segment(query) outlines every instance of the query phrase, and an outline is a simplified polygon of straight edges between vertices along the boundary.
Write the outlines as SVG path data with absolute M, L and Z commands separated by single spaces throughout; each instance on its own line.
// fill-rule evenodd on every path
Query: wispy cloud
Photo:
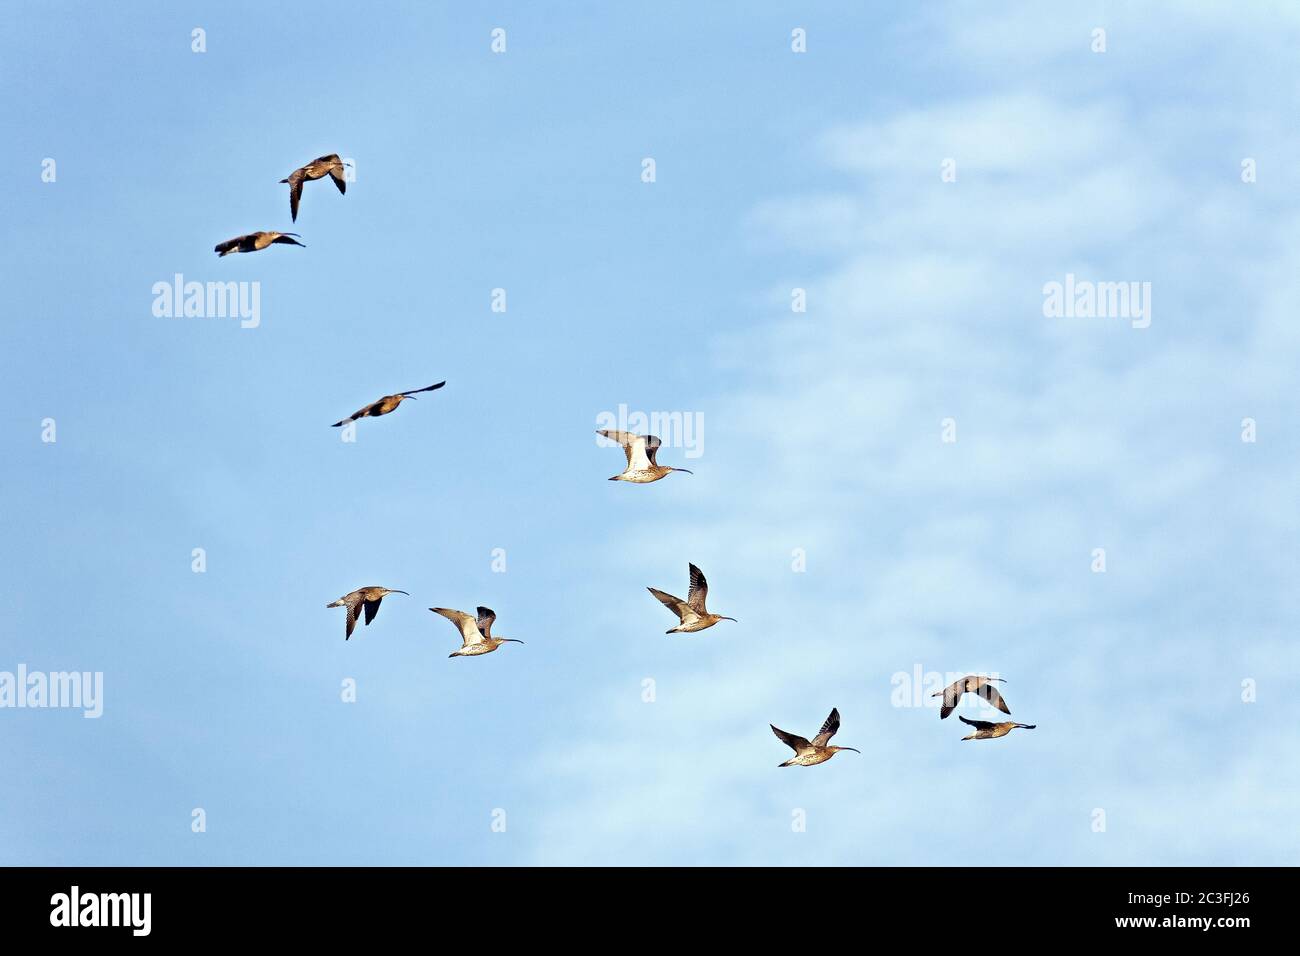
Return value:
M 538 762 L 539 797 L 550 813 L 533 850 L 538 860 L 798 862 L 1263 862 L 1295 857 L 1294 799 L 1280 797 L 1273 774 L 1294 775 L 1300 745 L 1269 725 L 1297 688 L 1297 651 L 1279 635 L 1297 622 L 1294 546 L 1297 401 L 1287 383 L 1300 356 L 1291 310 L 1298 209 L 1293 199 L 1239 180 L 1239 159 L 1254 155 L 1275 171 L 1293 155 L 1286 99 L 1260 96 L 1243 111 L 1238 88 L 1223 90 L 1190 117 L 1177 99 L 1134 91 L 1131 62 L 1073 92 L 1052 93 L 1066 53 L 1058 42 L 1034 58 L 1035 87 L 952 94 L 827 130 L 813 154 L 842 184 L 813 194 L 776 194 L 757 202 L 748 226 L 769 247 L 825 256 L 807 314 L 772 314 L 762 327 L 718 340 L 719 364 L 747 379 L 713 411 L 709 462 L 694 486 L 708 500 L 728 499 L 730 519 L 694 512 L 631 542 L 666 565 L 718 550 L 768 564 L 763 578 L 710 574 L 748 613 L 734 632 L 706 631 L 661 676 L 661 699 L 643 705 L 630 685 L 609 689 L 604 714 Z M 919 663 L 940 671 L 966 666 L 1003 672 L 1015 716 L 1041 728 L 1000 742 L 959 743 L 961 724 L 890 705 L 888 675 Z M 1110 319 L 1045 319 L 1041 288 L 1069 272 L 1099 280 L 1152 282 L 1156 315 L 1148 330 Z M 843 742 L 865 749 L 812 771 L 774 769 L 784 751 L 765 721 L 812 733 L 833 704 L 843 711 Z M 971 16 L 946 33 L 945 55 L 976 73 L 993 47 L 1005 55 L 1035 33 Z M 1127 14 L 1114 45 L 1148 43 L 1158 72 L 1164 17 Z M 1234 55 L 1218 19 L 1192 16 L 1178 30 L 1209 57 Z M 1267 419 L 1268 440 L 1241 442 L 1241 419 Z M 792 835 L 788 815 L 805 806 L 818 824 Z M 1268 688 L 1254 705 L 1239 699 L 1245 678 Z M 784 568 L 794 547 L 808 552 L 807 574 Z M 547 802 L 540 780 L 563 783 L 564 798 Z M 1091 570 L 1093 548 L 1106 549 L 1106 573 Z M 1091 832 L 1095 808 L 1107 811 L 1107 832 Z M 957 182 L 940 181 L 944 159 L 956 161 Z M 956 443 L 940 441 L 945 418 L 955 420 Z

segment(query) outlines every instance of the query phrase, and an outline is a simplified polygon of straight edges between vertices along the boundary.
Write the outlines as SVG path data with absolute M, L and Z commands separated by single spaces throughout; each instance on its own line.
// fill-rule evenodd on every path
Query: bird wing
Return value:
M 642 453 L 646 458 L 650 466 L 657 467 L 656 456 L 657 450 L 662 444 L 660 439 L 655 436 L 651 435 L 642 437 Z M 645 468 L 644 464 L 641 468 Z
M 1008 715 L 1011 713 L 1006 703 L 992 683 L 985 683 L 977 689 L 977 693 L 992 705 Z
M 950 715 L 956 707 L 963 692 L 965 687 L 965 678 L 955 682 L 944 689 L 940 716 L 943 720 Z
M 368 626 L 377 614 L 381 603 L 379 599 L 364 602 L 365 624 Z
M 371 416 L 382 403 L 382 400 L 372 403 L 360 409 L 347 418 L 336 423 L 336 427 L 348 421 L 355 421 L 362 417 L 366 417 Z
M 687 602 L 701 615 L 706 613 L 706 602 L 708 587 L 705 577 L 698 567 L 693 564 L 688 564 L 690 582 Z
M 345 637 L 345 641 L 349 639 L 355 628 L 357 621 L 357 612 L 360 606 L 360 602 L 356 600 L 348 600 L 346 604 L 347 613 L 346 618 Z
M 296 217 L 298 212 L 302 189 L 303 179 L 298 171 L 293 174 L 289 177 L 290 193 L 291 217 L 292 221 L 296 222 Z
M 483 636 L 479 629 L 475 618 L 467 613 L 458 610 L 443 608 L 430 608 L 430 610 L 450 620 L 458 629 L 462 636 L 464 646 L 482 642 Z
M 817 736 L 813 739 L 812 743 L 814 747 L 825 747 L 838 730 L 840 725 L 840 717 L 837 708 L 833 708 L 830 714 L 822 726 Z
M 642 470 L 642 465 L 633 468 L 633 460 L 635 455 L 641 461 L 645 460 L 644 445 L 644 437 L 633 433 L 615 430 L 597 430 L 597 434 L 601 435 L 620 444 L 624 450 L 629 470 Z
M 346 186 L 345 169 L 340 158 L 336 153 L 322 159 L 330 164 L 329 173 L 333 181 L 341 194 L 346 194 Z
M 654 588 L 647 588 L 648 591 L 662 603 L 677 615 L 679 619 L 683 617 L 682 606 L 688 606 L 680 598 Z
M 496 615 L 491 609 L 481 606 L 476 609 L 477 613 L 476 626 L 484 638 L 489 638 L 492 625 L 496 619 Z
M 219 254 L 224 255 L 239 248 L 244 241 L 250 236 L 244 235 L 219 243 L 214 247 L 214 251 Z
M 969 719 L 962 715 L 959 715 L 959 720 L 980 730 L 985 730 L 992 729 L 995 725 L 994 723 L 985 721 L 973 720 Z
M 778 739 L 794 750 L 797 756 L 807 753 L 812 751 L 813 747 L 807 739 L 784 731 L 778 728 L 773 725 L 769 725 Z
M 432 391 L 443 387 L 446 383 L 443 381 L 425 388 L 417 389 L 399 393 L 404 396 L 409 396 L 414 394 Z

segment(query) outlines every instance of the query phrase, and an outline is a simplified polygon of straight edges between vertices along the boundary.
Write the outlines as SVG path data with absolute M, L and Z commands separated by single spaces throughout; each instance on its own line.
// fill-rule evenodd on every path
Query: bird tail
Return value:
M 786 761 L 778 765 L 778 768 L 782 768 L 787 767 L 794 765 L 794 758 Z
M 345 602 L 341 599 L 326 605 L 327 608 L 332 608 L 337 607 L 344 606 Z

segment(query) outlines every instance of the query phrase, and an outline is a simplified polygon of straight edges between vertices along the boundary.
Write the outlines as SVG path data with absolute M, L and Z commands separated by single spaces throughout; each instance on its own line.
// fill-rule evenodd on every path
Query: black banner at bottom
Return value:
M 850 930 L 916 933 L 918 945 L 953 934 L 995 934 L 998 941 L 1109 937 L 1172 941 L 1183 947 L 1197 937 L 1217 946 L 1262 942 L 1290 928 L 1281 906 L 1295 871 L 1274 868 L 982 869 L 971 864 L 942 868 L 739 869 L 161 868 L 27 868 L 0 870 L 0 919 L 7 940 L 72 937 L 83 943 L 131 938 L 189 941 L 292 939 L 296 942 L 371 940 L 424 930 L 459 933 L 489 932 L 493 943 L 558 934 L 629 942 L 642 933 L 680 932 L 689 924 L 693 941 L 759 939 L 767 944 Z

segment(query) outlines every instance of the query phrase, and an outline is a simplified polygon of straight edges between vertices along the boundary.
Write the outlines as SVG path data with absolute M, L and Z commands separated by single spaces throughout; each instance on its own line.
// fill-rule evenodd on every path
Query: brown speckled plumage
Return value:
M 796 752 L 794 757 L 778 765 L 779 767 L 798 766 L 812 766 L 828 761 L 837 752 L 844 750 L 861 753 L 854 748 L 834 746 L 829 745 L 829 741 L 840 728 L 840 716 L 837 709 L 833 709 L 817 735 L 811 740 L 792 734 L 770 725 L 775 735 Z
M 235 253 L 245 253 L 263 250 L 273 244 L 290 244 L 305 247 L 303 243 L 297 241 L 298 234 L 269 231 L 258 231 L 225 241 L 216 245 L 213 250 L 221 257 Z
M 462 647 L 448 656 L 477 656 L 495 651 L 501 644 L 509 642 L 524 643 L 520 640 L 492 636 L 491 627 L 497 616 L 491 609 L 479 605 L 476 616 L 472 616 L 462 611 L 445 608 L 429 608 L 429 610 L 446 618 L 456 626 L 462 637 Z
M 683 601 L 678 597 L 653 588 L 648 588 L 651 594 L 678 616 L 680 624 L 665 632 L 669 634 L 683 632 L 696 632 L 712 626 L 721 620 L 735 621 L 737 619 L 707 612 L 706 603 L 708 584 L 700 569 L 693 564 L 688 564 L 690 583 L 687 601 Z
M 370 586 L 355 590 L 325 606 L 330 608 L 343 606 L 347 608 L 345 631 L 345 640 L 350 639 L 356 624 L 361 608 L 364 607 L 365 615 L 365 624 L 368 626 L 377 614 L 383 596 L 392 593 L 408 594 L 407 592 L 375 586 Z
M 405 400 L 409 398 L 414 399 L 418 393 L 433 391 L 441 388 L 447 383 L 443 381 L 425 388 L 418 389 L 386 396 L 360 409 L 350 416 L 335 423 L 330 427 L 339 427 L 363 417 L 374 417 L 384 415 L 393 411 Z
M 1031 725 L 1014 722 L 1007 722 L 995 723 L 968 719 L 964 716 L 958 715 L 961 721 L 976 728 L 975 732 L 961 739 L 964 740 L 997 738 L 1007 735 L 1014 728 L 1035 729 L 1036 725 Z
M 291 217 L 296 222 L 303 182 L 321 179 L 327 175 L 331 176 L 340 194 L 346 194 L 345 164 L 337 154 L 330 154 L 316 159 L 294 171 L 286 178 L 279 182 L 290 184 Z
M 657 465 L 656 458 L 657 450 L 663 445 L 657 436 L 643 436 L 628 432 L 612 430 L 597 430 L 597 434 L 616 442 L 622 446 L 627 460 L 627 465 L 624 472 L 609 479 L 634 483 L 647 483 L 659 480 L 673 471 L 694 474 L 686 469 Z
M 972 675 L 960 679 L 941 691 L 934 693 L 931 697 L 943 696 L 940 714 L 942 720 L 953 712 L 963 693 L 974 692 L 1004 713 L 1011 713 L 1005 701 L 991 682 L 995 681 L 1004 682 L 1003 679 Z

